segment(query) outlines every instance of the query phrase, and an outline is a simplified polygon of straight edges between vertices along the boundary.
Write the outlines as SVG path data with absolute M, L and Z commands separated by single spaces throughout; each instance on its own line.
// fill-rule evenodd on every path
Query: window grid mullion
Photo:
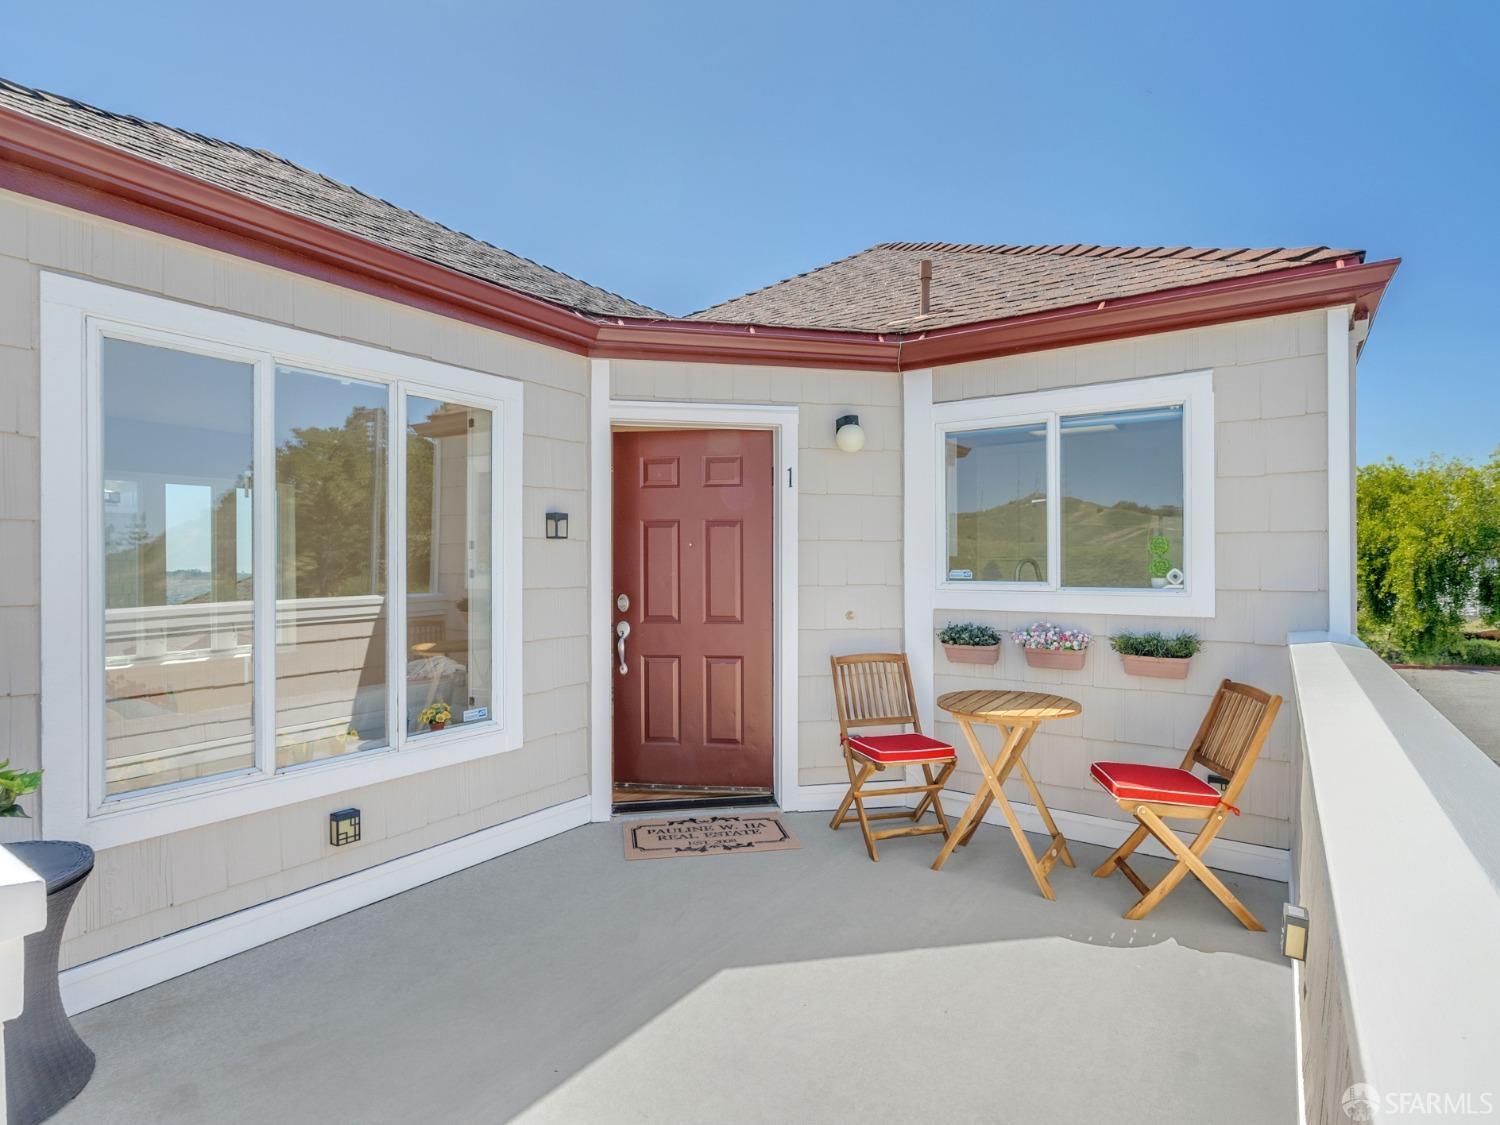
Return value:
M 276 772 L 276 684 L 275 675 L 276 607 L 276 516 L 274 363 L 269 355 L 260 357 L 255 363 L 254 384 L 255 413 L 251 478 L 252 486 L 252 720 L 256 771 L 265 776 Z
M 411 652 L 407 641 L 406 508 L 406 401 L 405 384 L 393 381 L 390 385 L 390 455 L 388 459 L 389 496 L 387 527 L 387 602 L 389 617 L 387 632 L 387 659 L 391 689 L 388 695 L 389 715 L 388 719 L 389 743 L 397 751 L 403 749 L 407 741 L 407 674 L 405 654 Z
M 505 404 L 496 401 L 491 408 L 489 494 L 480 499 L 488 507 L 490 538 L 489 562 L 490 568 L 490 625 L 489 694 L 490 719 L 504 724 L 513 721 L 504 706 L 505 697 L 504 670 L 496 655 L 503 635 L 505 574 L 509 562 L 502 551 L 502 517 L 497 500 L 505 486 L 501 444 L 505 427 Z M 510 529 L 518 546 L 518 553 L 524 541 L 524 528 Z
M 1047 431 L 1047 484 L 1048 584 L 1050 589 L 1059 590 L 1062 586 L 1062 509 L 1061 480 L 1060 417 L 1056 412 L 1048 416 Z

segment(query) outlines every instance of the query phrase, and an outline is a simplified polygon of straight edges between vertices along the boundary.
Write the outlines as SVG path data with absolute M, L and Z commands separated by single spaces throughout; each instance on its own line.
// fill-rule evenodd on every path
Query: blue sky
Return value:
M 686 312 L 886 240 L 1234 245 L 1334 244 L 1405 259 L 1361 362 L 1360 457 L 1485 456 L 1500 443 L 1500 383 L 1492 342 L 1500 251 L 1500 70 L 1492 62 L 1500 5 L 1477 3 L 1306 5 L 1096 4 L 677 3 L 281 3 L 207 5 L 199 3 L 13 5 L 4 14 L 0 74 L 95 103 L 269 149 L 447 224 L 673 313 Z

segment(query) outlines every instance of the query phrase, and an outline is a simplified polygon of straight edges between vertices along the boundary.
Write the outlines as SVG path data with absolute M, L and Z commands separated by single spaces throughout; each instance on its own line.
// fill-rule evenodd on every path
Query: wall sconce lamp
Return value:
M 330 813 L 330 845 L 340 846 L 359 841 L 361 837 L 360 824 L 360 810 L 356 808 L 347 808 Z
M 545 514 L 546 528 L 545 538 L 550 539 L 568 539 L 568 514 L 564 512 L 549 512 Z
M 1284 955 L 1292 960 L 1305 961 L 1306 957 L 1309 915 L 1306 909 L 1294 904 L 1288 903 L 1283 905 L 1282 947 Z
M 859 423 L 858 415 L 850 414 L 839 417 L 836 421 L 836 443 L 839 449 L 848 453 L 854 453 L 863 449 L 865 444 L 865 434 Z

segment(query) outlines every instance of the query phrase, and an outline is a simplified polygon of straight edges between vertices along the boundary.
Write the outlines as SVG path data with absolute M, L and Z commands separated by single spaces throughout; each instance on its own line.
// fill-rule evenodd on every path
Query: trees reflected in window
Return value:
M 388 745 L 389 680 L 387 670 L 387 530 L 389 391 L 386 386 L 279 366 L 275 376 L 277 596 L 276 617 L 276 766 L 280 768 Z

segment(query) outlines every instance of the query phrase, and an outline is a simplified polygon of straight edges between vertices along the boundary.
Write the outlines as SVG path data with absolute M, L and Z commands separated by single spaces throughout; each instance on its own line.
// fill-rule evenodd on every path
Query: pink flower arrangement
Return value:
M 1084 630 L 1063 628 L 1049 622 L 1037 622 L 1023 629 L 1013 631 L 1012 635 L 1015 642 L 1025 649 L 1059 652 L 1082 652 L 1088 649 L 1092 641 L 1091 634 Z

